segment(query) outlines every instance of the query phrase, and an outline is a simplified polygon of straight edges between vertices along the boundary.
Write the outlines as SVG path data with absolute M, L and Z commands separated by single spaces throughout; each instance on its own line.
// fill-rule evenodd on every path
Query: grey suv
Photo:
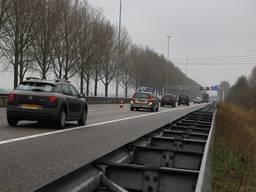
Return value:
M 27 78 L 27 80 L 20 83 L 20 85 L 12 92 L 8 95 L 7 108 L 7 121 L 10 126 L 16 126 L 20 120 L 50 121 L 55 124 L 59 128 L 64 128 L 66 121 L 72 121 L 77 120 L 79 125 L 84 125 L 86 124 L 88 108 L 85 98 L 79 94 L 79 93 L 76 89 L 70 82 L 61 80 L 56 80 L 52 81 L 48 80 L 44 80 L 33 78 Z

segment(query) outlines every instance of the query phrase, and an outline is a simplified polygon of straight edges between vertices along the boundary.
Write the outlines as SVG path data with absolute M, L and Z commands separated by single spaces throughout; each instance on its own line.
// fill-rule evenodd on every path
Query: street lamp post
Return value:
M 165 36 L 167 37 L 168 43 L 167 58 L 166 74 L 166 88 L 165 93 L 168 87 L 169 79 L 169 66 L 170 52 L 170 40 L 171 36 L 169 35 Z
M 120 62 L 120 49 L 121 33 L 121 25 L 122 9 L 122 0 L 120 0 L 120 4 L 119 15 L 119 22 L 118 26 L 119 24 L 118 39 L 118 48 L 119 46 L 118 50 L 119 48 L 118 53 L 118 62 Z M 118 94 L 119 86 L 119 78 L 117 75 L 116 80 L 116 97 L 118 97 L 119 93 Z

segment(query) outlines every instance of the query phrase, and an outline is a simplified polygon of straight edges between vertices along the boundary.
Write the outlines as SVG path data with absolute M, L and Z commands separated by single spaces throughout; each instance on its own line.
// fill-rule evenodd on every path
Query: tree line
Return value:
M 24 78 L 29 72 L 36 73 L 43 79 L 49 78 L 66 79 L 79 78 L 80 92 L 89 95 L 90 89 L 90 85 L 92 82 L 94 96 L 98 96 L 98 83 L 102 82 L 105 88 L 105 96 L 108 96 L 109 85 L 115 80 L 125 91 L 125 96 L 127 96 L 129 88 L 136 88 L 140 86 L 150 86 L 161 90 L 166 82 L 166 78 L 165 74 L 167 69 L 169 75 L 168 84 L 179 85 L 196 85 L 196 82 L 189 79 L 177 68 L 163 56 L 146 47 L 141 47 L 133 44 L 126 29 L 123 26 L 120 31 L 117 26 L 110 23 L 105 17 L 102 10 L 90 6 L 86 0 L 0 0 L 0 43 L 1 59 L 5 66 L 13 71 L 14 79 L 13 86 L 16 87 Z
M 223 88 L 226 92 L 225 102 L 231 103 L 248 110 L 256 109 L 256 65 L 252 70 L 252 71 L 249 77 L 241 76 L 234 85 L 230 87 L 229 83 L 227 82 L 222 82 L 220 86 L 222 88 L 219 92 L 220 97 L 222 96 L 222 92 Z

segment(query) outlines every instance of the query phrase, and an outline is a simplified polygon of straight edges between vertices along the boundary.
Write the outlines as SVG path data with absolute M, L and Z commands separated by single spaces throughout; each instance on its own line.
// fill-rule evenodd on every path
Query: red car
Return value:
M 166 105 L 171 105 L 172 107 L 176 107 L 176 104 L 177 100 L 175 95 L 171 94 L 166 94 L 162 96 L 161 101 L 161 107 L 162 107 Z

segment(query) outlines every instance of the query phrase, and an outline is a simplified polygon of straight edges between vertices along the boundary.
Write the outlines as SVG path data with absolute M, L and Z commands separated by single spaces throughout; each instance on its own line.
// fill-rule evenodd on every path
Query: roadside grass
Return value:
M 213 160 L 213 192 L 256 192 L 256 111 L 247 111 L 233 105 L 225 103 L 226 104 L 219 104 L 216 122 L 216 131 L 214 147 Z

